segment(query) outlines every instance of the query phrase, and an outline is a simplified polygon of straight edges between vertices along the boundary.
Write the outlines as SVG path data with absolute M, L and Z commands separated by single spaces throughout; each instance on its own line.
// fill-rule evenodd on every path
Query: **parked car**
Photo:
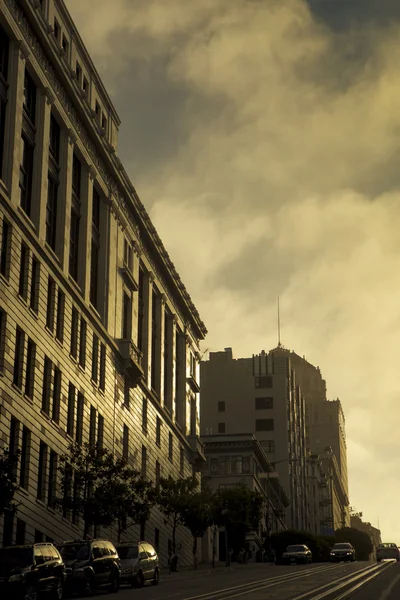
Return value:
M 121 564 L 121 582 L 128 583 L 136 587 L 142 587 L 146 581 L 151 581 L 152 585 L 157 585 L 159 582 L 159 560 L 156 550 L 147 542 L 142 541 L 140 542 L 123 543 L 117 544 L 117 549 Z
M 95 589 L 105 586 L 109 586 L 112 592 L 117 592 L 119 588 L 120 578 L 121 573 L 120 568 L 120 562 L 116 548 L 110 541 L 103 539 L 95 539 L 93 540 L 77 540 L 64 542 L 58 546 L 61 556 L 65 562 L 67 577 L 66 587 L 68 592 L 78 592 L 87 595 L 92 595 Z
M 376 552 L 377 561 L 380 562 L 385 559 L 394 559 L 398 561 L 400 560 L 400 551 L 396 543 L 382 543 L 378 545 Z
M 23 598 L 27 600 L 36 600 L 41 595 L 48 595 L 55 600 L 62 600 L 66 577 L 66 570 L 61 555 L 52 543 L 37 543 L 35 544 L 5 547 L 0 549 L 0 598 Z
M 302 563 L 312 563 L 312 553 L 306 545 L 289 545 L 286 549 L 282 556 L 282 562 L 285 564 L 289 564 L 293 563 L 297 564 Z
M 330 559 L 332 562 L 339 561 L 349 561 L 354 562 L 356 559 L 356 554 L 355 550 L 351 544 L 343 542 L 344 543 L 336 543 L 331 550 L 330 555 Z

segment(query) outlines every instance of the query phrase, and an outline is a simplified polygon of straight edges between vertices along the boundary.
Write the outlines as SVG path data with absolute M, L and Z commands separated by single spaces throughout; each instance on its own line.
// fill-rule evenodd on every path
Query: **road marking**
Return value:
M 379 598 L 379 600 L 387 600 L 387 599 L 391 593 L 396 584 L 400 579 L 400 572 L 391 583 L 389 587 L 385 590 L 383 592 Z

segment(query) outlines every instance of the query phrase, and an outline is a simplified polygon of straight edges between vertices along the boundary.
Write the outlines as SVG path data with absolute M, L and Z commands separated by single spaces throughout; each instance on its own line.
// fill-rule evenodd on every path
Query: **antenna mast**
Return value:
M 280 321 L 280 298 L 278 295 L 278 306 L 277 304 L 278 312 L 278 347 L 281 347 L 281 338 Z

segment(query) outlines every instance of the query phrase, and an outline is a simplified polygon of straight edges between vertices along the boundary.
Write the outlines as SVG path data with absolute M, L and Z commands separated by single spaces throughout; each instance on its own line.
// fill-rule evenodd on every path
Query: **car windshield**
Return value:
M 64 560 L 76 560 L 80 561 L 89 559 L 90 544 L 68 544 L 61 546 L 58 548 L 61 555 Z
M 137 545 L 135 546 L 117 546 L 117 551 L 120 559 L 136 559 L 138 556 L 138 549 Z
M 305 551 L 305 547 L 300 545 L 291 545 L 293 546 L 288 546 L 286 550 L 288 552 L 303 552 Z
M 18 567 L 25 568 L 33 564 L 33 551 L 31 547 L 16 547 L 12 548 L 8 548 L 0 549 L 0 571 L 10 570 Z
M 397 545 L 393 543 L 383 543 L 379 545 L 379 548 L 397 548 Z
M 348 543 L 339 543 L 334 545 L 333 549 L 351 549 L 351 545 Z

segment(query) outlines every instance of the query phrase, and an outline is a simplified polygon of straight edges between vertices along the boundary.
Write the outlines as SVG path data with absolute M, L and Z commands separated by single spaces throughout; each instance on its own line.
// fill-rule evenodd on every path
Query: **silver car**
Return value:
M 128 583 L 134 587 L 142 587 L 146 581 L 150 581 L 153 586 L 159 584 L 159 560 L 156 550 L 147 542 L 142 541 L 140 542 L 117 543 L 116 547 L 121 563 L 121 583 Z

